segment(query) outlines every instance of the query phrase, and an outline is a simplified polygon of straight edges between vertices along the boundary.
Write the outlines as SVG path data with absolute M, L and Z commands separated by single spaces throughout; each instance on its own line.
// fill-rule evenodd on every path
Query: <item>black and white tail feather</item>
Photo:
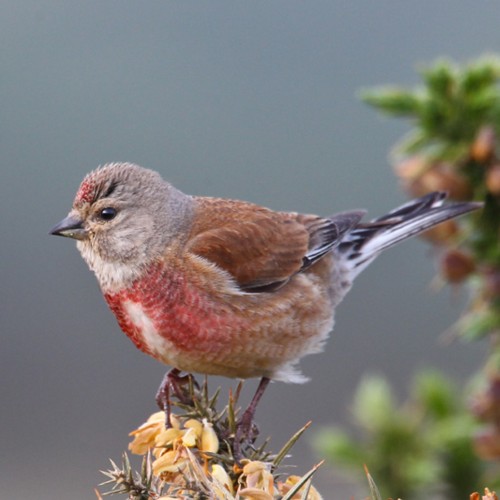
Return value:
M 445 221 L 475 210 L 482 207 L 482 202 L 459 202 L 444 204 L 447 194 L 443 192 L 433 192 L 422 197 L 408 202 L 381 217 L 365 223 L 357 221 L 345 233 L 334 251 L 340 256 L 347 267 L 351 279 L 353 279 L 364 269 L 384 250 L 406 239 L 416 235 Z M 335 219 L 350 215 L 346 213 L 331 217 Z M 361 212 L 350 212 L 359 215 Z

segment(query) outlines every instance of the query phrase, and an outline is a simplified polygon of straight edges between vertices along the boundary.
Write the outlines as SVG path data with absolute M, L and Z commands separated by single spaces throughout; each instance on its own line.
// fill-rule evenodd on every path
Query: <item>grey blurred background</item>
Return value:
M 500 4 L 495 1 L 294 1 L 97 1 L 3 0 L 0 5 L 1 270 L 0 498 L 36 500 L 94 498 L 93 488 L 104 479 L 98 471 L 108 466 L 108 458 L 119 459 L 128 442 L 127 433 L 155 410 L 154 393 L 166 368 L 137 351 L 119 329 L 72 242 L 47 236 L 48 230 L 68 212 L 75 190 L 86 172 L 107 161 L 132 161 L 157 170 L 185 192 L 246 199 L 278 209 L 327 214 L 345 209 L 366 208 L 376 216 L 404 200 L 386 159 L 390 147 L 408 125 L 381 118 L 358 101 L 355 93 L 362 88 L 391 82 L 412 85 L 418 81 L 414 67 L 444 55 L 463 61 L 500 48 Z M 434 270 L 428 247 L 414 240 L 384 255 L 362 276 L 339 310 L 335 332 L 324 354 L 305 359 L 301 365 L 313 382 L 299 387 L 278 383 L 271 385 L 257 414 L 264 435 L 272 434 L 275 449 L 310 418 L 316 429 L 329 422 L 348 423 L 350 397 L 364 373 L 379 372 L 395 382 L 402 397 L 411 375 L 422 366 L 438 366 L 462 383 L 480 366 L 486 346 L 444 345 L 439 336 L 458 316 L 465 297 L 448 289 L 436 294 L 429 289 Z M 343 475 L 333 475 L 325 468 L 317 481 L 328 499 L 340 491 L 353 492 Z M 295 461 L 304 473 L 317 460 L 305 439 L 295 448 Z M 248 399 L 257 382 L 250 381 L 243 396 Z M 214 378 L 213 389 L 227 381 Z

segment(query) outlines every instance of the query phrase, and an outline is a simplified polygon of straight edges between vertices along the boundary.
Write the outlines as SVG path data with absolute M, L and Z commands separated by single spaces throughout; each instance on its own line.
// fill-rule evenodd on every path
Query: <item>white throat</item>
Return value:
M 138 278 L 140 272 L 141 266 L 137 265 L 131 266 L 130 264 L 117 262 L 109 262 L 102 259 L 97 252 L 94 251 L 89 243 L 85 241 L 77 241 L 77 247 L 88 266 L 95 274 L 103 292 L 108 293 L 118 292 L 126 286 L 130 284 Z

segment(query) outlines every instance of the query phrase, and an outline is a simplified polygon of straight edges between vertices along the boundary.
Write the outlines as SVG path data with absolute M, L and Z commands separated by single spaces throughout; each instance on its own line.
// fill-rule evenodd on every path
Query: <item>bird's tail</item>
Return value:
M 447 194 L 443 192 L 434 192 L 409 202 L 395 209 L 383 216 L 366 223 L 360 222 L 351 230 L 347 233 L 337 248 L 337 252 L 342 254 L 353 278 L 367 266 L 384 250 L 406 239 L 416 235 L 440 223 L 467 213 L 482 207 L 482 202 L 459 202 L 443 204 Z

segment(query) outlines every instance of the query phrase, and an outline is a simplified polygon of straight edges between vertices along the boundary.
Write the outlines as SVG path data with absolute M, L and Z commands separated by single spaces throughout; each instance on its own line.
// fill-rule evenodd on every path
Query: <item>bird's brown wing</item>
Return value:
M 331 220 L 310 215 L 276 212 L 244 202 L 206 198 L 198 198 L 195 222 L 192 229 L 187 250 L 210 261 L 230 273 L 242 290 L 253 292 L 268 292 L 276 290 L 288 281 L 293 275 L 314 263 L 333 247 L 345 230 Z

